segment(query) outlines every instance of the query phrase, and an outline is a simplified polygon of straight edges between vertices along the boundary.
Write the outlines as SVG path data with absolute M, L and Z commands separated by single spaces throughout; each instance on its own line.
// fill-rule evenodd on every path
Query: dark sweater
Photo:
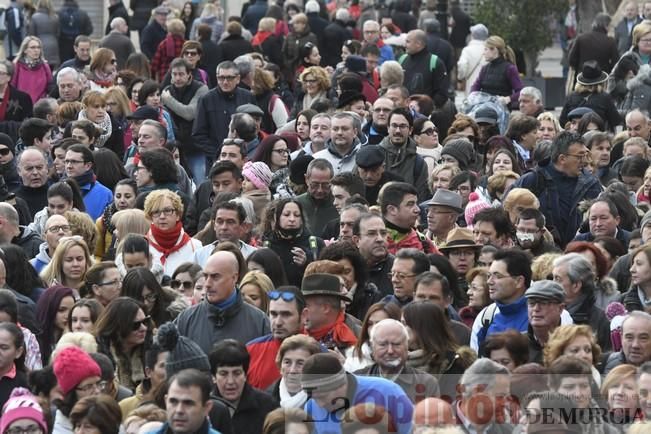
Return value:
M 27 204 L 29 208 L 31 220 L 32 220 L 37 212 L 47 206 L 47 192 L 50 185 L 46 184 L 41 187 L 33 188 L 22 185 L 15 192 L 16 196 L 24 200 Z

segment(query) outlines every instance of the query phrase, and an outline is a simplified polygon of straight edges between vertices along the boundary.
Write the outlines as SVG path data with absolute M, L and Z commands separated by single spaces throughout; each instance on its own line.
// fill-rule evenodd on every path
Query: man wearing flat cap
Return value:
M 344 370 L 338 358 L 332 354 L 321 353 L 312 355 L 305 363 L 301 377 L 301 386 L 310 398 L 305 405 L 305 409 L 314 421 L 314 434 L 326 434 L 341 433 L 340 421 L 344 411 L 354 406 L 367 403 L 383 407 L 389 415 L 389 419 L 398 434 L 407 434 L 412 432 L 413 403 L 398 384 L 383 378 L 353 375 Z
M 457 226 L 456 222 L 460 214 L 464 211 L 462 205 L 462 198 L 460 194 L 446 189 L 438 188 L 430 200 L 420 205 L 427 208 L 427 223 L 428 227 L 425 235 L 434 242 L 435 245 L 439 248 L 444 245 L 449 233 Z
M 358 173 L 364 182 L 365 188 L 365 196 L 370 206 L 377 204 L 377 200 L 381 187 L 386 184 L 393 181 L 403 181 L 402 177 L 386 170 L 385 162 L 386 156 L 385 151 L 380 145 L 368 145 L 360 147 L 357 152 L 355 158 Z
M 529 362 L 543 364 L 543 349 L 548 340 L 550 334 L 560 325 L 568 325 L 573 323 L 570 315 L 563 315 L 565 295 L 563 288 L 559 283 L 548 280 L 534 282 L 531 286 L 525 293 L 528 312 Z
M 341 291 L 341 284 L 339 278 L 330 274 L 317 274 L 304 277 L 302 283 L 301 288 L 305 302 L 305 307 L 303 313 L 303 321 L 307 334 L 329 349 L 338 349 L 342 351 L 356 344 L 357 338 L 355 334 L 345 323 L 345 313 L 341 301 L 351 302 L 349 297 Z

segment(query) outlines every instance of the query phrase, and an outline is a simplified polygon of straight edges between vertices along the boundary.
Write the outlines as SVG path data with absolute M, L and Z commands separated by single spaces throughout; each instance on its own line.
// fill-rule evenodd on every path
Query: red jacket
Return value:
M 247 380 L 252 386 L 261 390 L 265 390 L 281 377 L 280 372 L 276 364 L 275 360 L 282 341 L 278 339 L 274 339 L 272 333 L 253 340 L 246 345 L 250 356 L 250 362 L 247 376 Z
M 178 57 L 180 57 L 183 45 L 185 41 L 183 36 L 168 33 L 164 40 L 160 43 L 151 62 L 151 74 L 154 79 L 162 82 L 169 68 L 171 61 Z

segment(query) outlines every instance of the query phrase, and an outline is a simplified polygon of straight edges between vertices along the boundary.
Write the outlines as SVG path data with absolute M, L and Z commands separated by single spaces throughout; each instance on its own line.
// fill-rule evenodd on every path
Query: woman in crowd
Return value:
M 305 109 L 309 109 L 316 100 L 322 99 L 331 100 L 330 89 L 331 89 L 327 71 L 323 68 L 319 66 L 309 66 L 302 71 L 299 76 L 299 82 L 302 88 L 296 91 L 296 99 L 290 115 L 290 119 L 295 118 L 298 113 Z
M 304 404 L 308 399 L 308 394 L 300 387 L 300 379 L 305 361 L 311 356 L 321 352 L 321 348 L 315 339 L 309 336 L 298 334 L 285 339 L 280 346 L 276 358 L 276 363 L 281 373 L 281 377 L 275 384 L 270 387 L 271 394 L 280 404 L 281 408 L 286 409 L 302 409 Z
M 2 347 L 2 357 L 0 357 L 0 408 L 2 408 L 8 400 L 13 389 L 20 387 L 28 387 L 27 374 L 24 363 L 25 359 L 25 351 L 24 336 L 21 330 L 16 324 L 9 322 L 4 322 L 0 324 L 0 347 Z M 4 427 L 6 415 L 0 419 L 0 422 Z M 3 413 L 7 413 L 7 409 L 3 409 Z M 9 432 L 3 430 L 3 434 Z
M 110 87 L 114 86 L 117 75 L 117 61 L 114 51 L 108 48 L 98 48 L 93 54 L 90 66 L 90 72 L 88 75 L 88 81 L 91 90 L 98 91 L 104 94 Z
M 622 364 L 612 369 L 605 378 L 601 387 L 601 397 L 607 403 L 609 412 L 606 416 L 606 420 L 617 428 L 622 433 L 627 432 L 628 428 L 636 419 L 640 417 L 638 413 L 639 406 L 637 390 L 637 368 L 629 364 Z
M 417 152 L 424 159 L 428 166 L 428 172 L 431 173 L 440 160 L 442 147 L 439 143 L 438 128 L 427 118 L 419 118 L 414 121 L 412 136 L 417 145 Z
M 288 140 L 278 135 L 269 135 L 260 142 L 251 161 L 256 162 L 260 161 L 266 164 L 274 174 L 269 188 L 272 193 L 275 191 L 276 186 L 284 182 L 289 175 L 289 153 Z
M 145 379 L 144 364 L 144 356 L 151 342 L 151 320 L 144 312 L 144 306 L 130 297 L 120 297 L 110 302 L 96 323 L 96 334 L 100 351 L 108 356 L 116 367 L 118 382 L 123 386 L 133 390 Z
M 263 247 L 256 250 L 247 258 L 248 271 L 260 271 L 269 277 L 273 283 L 274 287 L 276 287 L 287 285 L 287 279 L 284 268 L 279 255 L 274 251 L 272 249 Z
M 513 116 L 509 122 L 508 128 L 505 134 L 513 143 L 516 150 L 516 156 L 518 160 L 518 164 L 521 171 L 532 168 L 533 166 L 533 158 L 532 151 L 536 146 L 537 141 L 538 119 L 528 116 Z
M 115 152 L 117 156 L 121 158 L 124 153 L 124 132 L 117 127 L 113 128 L 114 121 L 109 113 L 106 109 L 107 105 L 105 95 L 97 91 L 89 91 L 85 93 L 82 102 L 85 108 L 78 115 L 78 120 L 86 119 L 92 122 L 99 129 L 100 133 L 96 141 L 97 147 L 105 147 Z
M 223 11 L 221 11 L 218 5 L 210 3 L 204 3 L 200 16 L 195 19 L 191 27 L 188 39 L 196 40 L 198 32 L 198 25 L 205 24 L 211 27 L 212 33 L 212 41 L 216 43 L 218 42 L 224 30 L 224 25 L 220 18 Z
M 61 394 L 61 398 L 56 398 L 53 402 L 57 409 L 52 432 L 58 434 L 73 434 L 74 430 L 70 417 L 73 408 L 78 401 L 86 397 L 97 396 L 104 392 L 105 383 L 101 380 L 101 370 L 98 364 L 83 350 L 75 346 L 71 346 L 61 350 L 53 363 L 54 372 Z
M 102 434 L 118 434 L 121 429 L 121 423 L 122 417 L 120 408 L 117 402 L 110 396 L 101 393 L 100 395 L 87 397 L 80 400 L 73 407 L 70 414 L 70 420 L 74 428 L 75 432 L 92 432 Z
M 130 102 L 129 105 L 130 111 L 133 112 L 140 106 L 139 99 L 139 93 L 146 79 L 141 77 L 136 77 L 129 86 L 127 94 Z
M 324 246 L 323 240 L 310 234 L 305 221 L 302 205 L 294 199 L 280 199 L 275 206 L 275 217 L 271 232 L 263 235 L 264 244 L 277 253 L 280 258 L 287 276 L 288 284 L 300 287 L 303 273 L 307 264 L 317 259 Z
M 167 133 L 167 140 L 171 141 L 175 140 L 174 125 L 172 117 L 169 113 L 163 106 L 161 103 L 160 94 L 160 86 L 158 82 L 151 80 L 146 80 L 140 88 L 138 92 L 138 106 L 142 106 L 147 105 L 155 109 L 159 114 L 158 120 L 162 125 L 166 127 Z
M 549 112 L 544 112 L 537 116 L 539 123 L 537 137 L 539 141 L 544 140 L 553 141 L 554 139 L 562 130 L 560 123 L 557 118 L 553 113 Z
M 443 164 L 439 164 L 435 166 L 431 173 L 430 178 L 430 189 L 434 194 L 438 188 L 448 189 L 451 181 L 454 176 L 458 175 L 462 171 L 457 167 L 447 163 Z
M 101 260 L 106 256 L 110 249 L 115 247 L 114 231 L 115 227 L 112 221 L 113 215 L 120 211 L 128 209 L 134 209 L 137 195 L 137 187 L 135 182 L 131 179 L 124 179 L 117 182 L 113 190 L 114 194 L 114 199 L 112 203 L 106 207 L 102 216 L 97 219 L 96 225 L 98 236 L 98 241 L 96 244 L 94 253 L 96 260 Z
M 474 324 L 475 319 L 484 307 L 488 306 L 492 302 L 489 297 L 488 290 L 488 269 L 483 267 L 476 267 L 469 270 L 466 275 L 466 280 L 468 283 L 468 305 L 459 310 L 459 315 L 463 323 L 470 327 Z
M 594 244 L 602 253 L 606 261 L 606 269 L 611 271 L 615 263 L 619 258 L 627 253 L 627 250 L 620 241 L 613 237 L 605 236 L 601 236 L 594 239 Z M 633 233 L 631 233 L 631 239 L 633 239 Z M 629 249 L 630 247 L 630 239 L 629 241 Z
M 420 369 L 433 375 L 439 379 L 441 396 L 456 396 L 456 386 L 466 368 L 472 364 L 476 357 L 474 352 L 468 348 L 459 348 L 453 333 L 441 307 L 436 304 L 428 302 L 412 302 L 403 308 L 403 315 L 402 322 L 407 326 L 409 334 L 409 352 L 407 360 L 407 365 Z M 439 324 L 437 328 L 430 327 L 433 324 Z
M 29 262 L 24 250 L 20 247 L 14 244 L 3 245 L 1 250 L 4 255 L 2 259 L 4 266 L 7 271 L 5 280 L 7 287 L 18 293 L 30 298 L 36 304 L 44 291 L 45 285 L 34 268 Z
M 588 363 L 591 367 L 594 386 L 598 387 L 601 383 L 601 376 L 598 368 L 601 362 L 601 349 L 597 343 L 593 331 L 589 325 L 576 325 L 562 325 L 557 328 L 550 334 L 546 345 L 543 350 L 544 364 L 549 367 L 561 356 L 574 356 Z
M 51 69 L 57 69 L 61 62 L 59 54 L 59 45 L 58 41 L 59 31 L 59 19 L 50 0 L 39 0 L 37 3 L 37 10 L 32 16 L 27 30 L 27 34 L 37 37 L 41 40 L 44 56 Z
M 255 306 L 264 312 L 268 314 L 269 302 L 269 298 L 268 293 L 275 288 L 270 278 L 260 271 L 248 271 L 240 281 L 240 290 L 245 300 L 249 303 Z
M 15 70 L 11 80 L 11 85 L 24 92 L 30 95 L 33 104 L 47 95 L 54 85 L 51 68 L 46 61 L 43 54 L 42 43 L 38 37 L 32 36 L 27 36 L 22 42 L 19 51 L 21 54 L 14 59 L 15 66 Z
M 285 39 L 282 49 L 282 63 L 286 69 L 286 76 L 293 80 L 296 71 L 302 60 L 300 56 L 300 49 L 308 43 L 311 43 L 316 46 L 318 42 L 316 35 L 309 30 L 308 17 L 302 13 L 298 13 L 291 18 L 291 30 Z
M 374 284 L 368 281 L 368 268 L 365 261 L 354 244 L 349 241 L 339 241 L 326 246 L 322 251 L 319 257 L 320 260 L 329 260 L 337 262 L 344 267 L 344 272 L 343 277 L 345 286 L 352 301 L 346 308 L 346 312 L 358 319 L 364 318 L 369 308 L 375 303 L 380 302 L 382 295 Z
M 602 132 L 606 131 L 606 127 L 605 122 L 597 113 L 593 112 L 589 112 L 582 115 L 580 119 L 577 126 L 577 133 L 583 136 L 583 135 L 591 131 L 598 131 Z
M 2 405 L 4 409 L 4 413 L 0 418 L 0 433 L 5 434 L 14 433 L 18 430 L 22 430 L 27 425 L 30 429 L 31 434 L 48 434 L 49 430 L 46 420 L 51 419 L 45 415 L 43 408 L 43 401 L 39 400 L 39 397 L 35 396 L 25 387 L 20 387 L 16 386 L 6 398 L 2 399 Z
M 651 246 L 647 245 L 643 245 L 630 254 L 631 260 L 631 265 L 630 269 L 631 277 L 631 287 L 624 295 L 622 301 L 626 308 L 630 312 L 636 310 L 644 311 L 644 302 L 640 298 L 640 294 L 646 299 L 651 298 Z
M 195 285 L 201 276 L 202 268 L 197 264 L 190 262 L 185 262 L 178 266 L 172 275 L 172 279 L 170 283 L 171 288 L 183 295 L 189 302 L 192 299 Z
M 311 122 L 313 116 L 317 114 L 314 110 L 310 109 L 306 109 L 301 111 L 296 117 L 295 126 L 295 131 L 298 136 L 300 140 L 302 145 L 304 145 L 311 140 L 310 138 Z
M 151 252 L 154 256 L 163 266 L 166 275 L 172 275 L 177 266 L 186 261 L 197 249 L 201 248 L 201 242 L 190 237 L 183 229 L 181 219 L 183 212 L 183 205 L 181 199 L 176 193 L 165 189 L 152 191 L 146 198 L 144 208 L 146 218 L 152 222 L 147 237 L 151 246 Z
M 283 36 L 275 33 L 277 20 L 270 17 L 263 17 L 258 24 L 258 31 L 253 38 L 251 42 L 253 47 L 257 52 L 261 53 L 271 62 L 278 65 L 282 62 L 281 52 L 284 40 Z
M 61 285 L 78 290 L 84 285 L 85 274 L 93 262 L 89 250 L 85 241 L 81 237 L 75 236 L 61 238 L 52 258 L 50 262 L 41 273 L 41 277 L 47 286 L 57 285 Z
M 284 126 L 288 120 L 288 110 L 280 97 L 273 92 L 274 86 L 274 81 L 271 73 L 257 67 L 254 73 L 254 79 L 252 91 L 257 101 L 257 105 L 263 109 L 264 113 L 260 129 L 266 133 L 272 134 L 278 129 Z
M 369 307 L 363 320 L 359 337 L 355 346 L 347 349 L 345 354 L 346 360 L 343 367 L 349 372 L 353 372 L 375 363 L 371 357 L 370 338 L 370 331 L 375 324 L 384 319 L 392 318 L 390 319 L 400 320 L 401 316 L 401 311 L 398 305 L 394 303 L 377 302 Z
M 121 295 L 131 298 L 142 304 L 145 314 L 151 318 L 154 327 L 158 327 L 167 322 L 174 320 L 182 310 L 188 307 L 183 298 L 177 293 L 161 286 L 153 273 L 146 268 L 142 267 L 130 269 L 122 280 L 122 291 Z
M 101 314 L 103 313 L 104 307 L 100 302 L 94 299 L 81 299 L 76 302 L 70 310 L 68 316 L 68 331 L 73 332 L 85 332 L 94 335 L 95 329 L 95 324 Z
M 114 299 L 120 296 L 122 288 L 122 278 L 115 263 L 111 261 L 105 261 L 94 264 L 87 272 L 85 278 L 85 295 L 94 299 L 99 302 L 102 306 L 106 306 Z
M 528 343 L 528 336 L 514 330 L 508 330 L 504 332 L 491 334 L 486 338 L 483 349 L 483 353 L 491 360 L 504 366 L 511 372 L 516 368 L 527 363 L 529 354 Z
M 515 62 L 515 57 L 513 51 L 505 42 L 501 37 L 494 35 L 485 40 L 484 47 L 484 58 L 488 64 L 482 66 L 477 79 L 471 88 L 471 92 L 480 91 L 499 97 L 498 98 L 507 108 L 513 104 L 517 104 L 520 91 L 523 87 Z
M 209 75 L 204 69 L 199 67 L 201 61 L 203 56 L 203 49 L 201 43 L 193 40 L 186 40 L 183 45 L 181 52 L 181 57 L 187 61 L 190 65 L 193 79 L 207 85 L 210 85 Z M 171 78 L 171 71 L 168 70 L 162 84 L 163 89 L 170 84 Z
M 648 41 L 651 30 L 651 23 L 641 22 L 633 28 L 631 33 L 632 39 L 632 45 L 630 49 L 622 55 L 617 63 L 613 68 L 613 74 L 608 81 L 608 92 L 615 94 L 622 100 L 626 97 L 623 95 L 628 93 L 627 85 L 627 81 L 638 73 L 642 65 L 648 64 L 651 57 L 651 45 Z M 621 90 L 621 94 L 616 91 Z
M 267 414 L 263 427 L 262 434 L 288 434 L 290 429 L 295 430 L 291 432 L 302 433 L 308 434 L 312 432 L 312 419 L 305 411 L 300 408 L 286 408 L 281 405 L 281 407 Z
M 133 140 L 132 133 L 127 117 L 132 114 L 130 104 L 130 102 L 125 90 L 121 87 L 113 86 L 106 91 L 105 95 L 107 107 L 106 108 L 110 115 L 112 120 L 112 127 L 123 132 L 123 149 L 127 149 Z
M 191 1 L 187 1 L 183 4 L 183 8 L 181 9 L 181 13 L 179 17 L 183 22 L 186 29 L 184 37 L 185 40 L 189 40 L 192 26 L 194 21 L 197 17 L 197 12 L 195 8 L 195 4 Z
M 50 356 L 57 342 L 68 329 L 68 313 L 75 303 L 75 295 L 72 288 L 61 286 L 52 286 L 46 290 L 40 298 L 36 306 L 36 316 L 41 332 L 38 336 L 42 355 L 43 366 L 46 366 L 50 361 Z
M 152 79 L 156 80 L 159 82 L 163 81 L 172 60 L 180 56 L 184 41 L 185 30 L 184 22 L 177 18 L 173 18 L 167 21 L 166 26 L 167 34 L 158 46 L 154 55 L 151 61 L 151 65 Z

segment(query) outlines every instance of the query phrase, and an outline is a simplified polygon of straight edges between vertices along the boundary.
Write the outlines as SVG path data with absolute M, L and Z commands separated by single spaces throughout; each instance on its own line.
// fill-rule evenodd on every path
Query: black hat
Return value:
M 317 273 L 304 277 L 302 281 L 301 290 L 305 298 L 315 295 L 336 297 L 346 301 L 352 301 L 349 297 L 341 292 L 341 282 L 337 276 L 329 274 L 319 274 Z
M 593 60 L 589 60 L 584 63 L 582 68 L 582 72 L 578 74 L 577 79 L 577 83 L 587 86 L 595 85 L 603 83 L 608 80 L 608 74 L 602 71 L 597 61 Z
M 3 202 L 14 199 L 15 198 L 15 194 L 14 193 L 10 193 L 6 184 L 4 177 L 0 174 L 0 201 Z
M 377 167 L 385 162 L 386 156 L 385 149 L 378 145 L 365 145 L 360 148 L 357 152 L 355 157 L 356 165 L 364 169 L 369 169 Z
M 0 133 L 0 144 L 8 147 L 15 156 L 15 144 L 12 138 L 8 135 L 4 133 Z
M 165 351 L 170 352 L 165 365 L 168 378 L 185 369 L 196 369 L 202 372 L 210 372 L 210 363 L 208 357 L 200 347 L 190 339 L 180 335 L 176 325 L 171 322 L 167 322 L 159 328 L 156 338 L 159 346 Z
M 480 123 L 484 123 L 493 125 L 497 124 L 498 120 L 498 116 L 496 112 L 492 108 L 488 107 L 483 107 L 476 111 L 475 116 L 475 122 L 479 124 Z
M 306 175 L 308 165 L 314 158 L 310 155 L 303 154 L 296 158 L 291 161 L 289 167 L 290 172 L 289 177 L 290 181 L 298 185 L 306 185 L 305 175 Z
M 362 100 L 365 102 L 367 101 L 365 96 L 361 93 L 352 91 L 344 91 L 339 98 L 339 100 L 337 108 L 340 109 L 356 101 Z
M 581 118 L 584 114 L 593 112 L 592 108 L 586 107 L 579 107 L 570 111 L 567 116 L 569 120 L 578 119 L 576 118 Z
M 126 116 L 128 120 L 148 120 L 146 119 L 158 121 L 159 117 L 159 112 L 151 106 L 147 105 L 139 106 L 130 116 Z
M 349 71 L 359 73 L 367 73 L 366 61 L 364 57 L 357 55 L 349 55 L 346 59 L 345 66 Z

